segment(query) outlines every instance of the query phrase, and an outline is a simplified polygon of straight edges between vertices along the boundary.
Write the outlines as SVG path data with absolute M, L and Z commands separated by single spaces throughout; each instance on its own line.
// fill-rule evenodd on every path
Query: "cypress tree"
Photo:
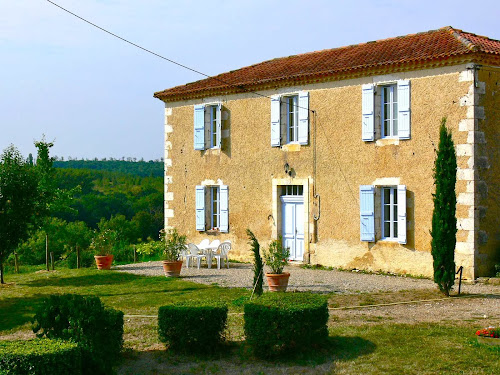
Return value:
M 455 273 L 454 250 L 455 252 L 457 226 L 456 225 L 456 195 L 455 190 L 457 165 L 454 144 L 452 138 L 451 132 L 446 126 L 446 117 L 441 120 L 440 133 L 440 137 L 435 164 L 434 172 L 435 194 L 433 194 L 434 208 L 432 219 L 432 229 L 431 234 L 432 238 L 431 245 L 433 259 L 434 277 L 435 282 L 443 293 L 448 296 L 451 289 L 454 283 Z
M 253 284 L 255 288 L 255 294 L 258 296 L 262 295 L 263 291 L 263 264 L 262 259 L 260 253 L 260 245 L 258 241 L 253 233 L 249 228 L 246 231 L 249 238 L 249 243 L 254 254 L 254 265 L 253 269 L 254 271 L 254 275 Z

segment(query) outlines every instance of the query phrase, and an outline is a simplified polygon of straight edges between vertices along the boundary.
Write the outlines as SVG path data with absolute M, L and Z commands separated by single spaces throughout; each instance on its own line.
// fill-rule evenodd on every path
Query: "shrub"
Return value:
M 187 239 L 186 235 L 180 235 L 175 228 L 166 231 L 161 229 L 160 234 L 160 238 L 163 243 L 164 241 L 164 248 L 163 257 L 165 261 L 171 261 L 173 262 L 178 260 L 181 253 L 185 248 Z
M 321 345 L 326 342 L 328 335 L 327 325 L 328 315 L 327 299 L 322 296 L 309 293 L 267 293 L 257 299 L 249 302 L 244 307 L 244 329 L 247 342 L 253 350 L 255 355 L 259 357 L 272 357 L 286 352 L 287 354 L 301 348 L 308 348 Z
M 264 258 L 267 266 L 271 268 L 271 273 L 276 274 L 282 274 L 284 268 L 287 263 L 290 253 L 289 248 L 284 248 L 282 242 L 282 238 L 280 235 L 278 239 L 271 242 L 268 249 L 264 254 Z
M 81 352 L 79 347 L 74 343 L 48 339 L 36 339 L 25 341 L 0 341 L 0 374 L 14 374 L 18 375 L 31 374 L 41 375 L 76 374 L 81 374 Z
M 263 294 L 263 264 L 262 259 L 260 253 L 260 245 L 257 239 L 251 230 L 247 229 L 246 231 L 252 251 L 254 255 L 254 267 L 253 265 L 254 277 L 253 282 L 255 295 L 259 296 Z
M 157 241 L 149 241 L 151 242 L 147 242 L 136 245 L 136 252 L 142 256 L 143 257 L 160 257 L 163 253 L 165 246 L 163 242 Z
M 133 245 L 122 245 L 122 246 L 114 248 L 113 253 L 115 261 L 118 262 L 132 263 L 134 260 L 134 250 Z
M 454 284 L 455 276 L 455 263 L 454 258 L 456 243 L 457 222 L 456 217 L 456 194 L 455 190 L 457 165 L 454 144 L 451 132 L 446 126 L 446 118 L 443 118 L 441 124 L 439 145 L 436 156 L 434 172 L 434 177 L 436 188 L 433 195 L 434 207 L 432 219 L 431 242 L 431 253 L 433 257 L 434 280 L 440 289 L 447 297 Z
M 123 343 L 123 312 L 105 308 L 98 297 L 66 294 L 68 295 L 53 295 L 44 300 L 36 312 L 34 320 L 33 331 L 40 337 L 56 338 L 75 341 L 82 350 L 83 373 L 90 374 L 109 373 L 114 362 L 118 359 Z
M 209 302 L 203 303 L 199 301 L 189 301 L 186 302 L 163 306 L 159 308 L 158 317 L 158 329 L 160 341 L 164 342 L 172 349 L 181 351 L 194 352 L 200 351 L 204 352 L 209 351 L 214 351 L 225 339 L 223 332 L 226 326 L 228 309 L 226 305 L 218 302 Z

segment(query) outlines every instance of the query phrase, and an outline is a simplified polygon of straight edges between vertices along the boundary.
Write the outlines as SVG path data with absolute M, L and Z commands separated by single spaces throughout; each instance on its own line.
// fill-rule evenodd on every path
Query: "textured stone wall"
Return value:
M 477 95 L 477 126 L 475 134 L 476 147 L 475 152 L 475 164 L 477 171 L 476 204 L 476 217 L 478 221 L 476 267 L 478 276 L 490 276 L 494 274 L 494 264 L 500 264 L 500 138 L 500 68 L 494 68 L 485 66 L 478 69 L 475 82 Z
M 225 114 L 222 150 L 194 151 L 193 146 L 193 105 L 200 102 L 166 103 L 166 226 L 175 226 L 193 242 L 199 242 L 208 235 L 195 231 L 195 186 L 206 180 L 222 180 L 229 188 L 229 234 L 217 234 L 218 240 L 231 239 L 233 243 L 233 258 L 250 260 L 245 230 L 249 227 L 264 245 L 280 231 L 279 212 L 276 195 L 276 182 L 294 184 L 298 181 L 307 186 L 308 224 L 305 248 L 305 261 L 326 265 L 414 274 L 432 275 L 432 259 L 430 252 L 433 180 L 433 168 L 441 118 L 446 116 L 456 144 L 466 154 L 470 153 L 469 131 L 459 130 L 470 125 L 469 108 L 461 99 L 468 95 L 471 83 L 466 76 L 466 66 L 446 68 L 337 82 L 320 83 L 306 87 L 295 87 L 261 93 L 267 95 L 305 90 L 310 91 L 310 108 L 316 111 L 317 177 L 314 181 L 312 140 L 315 122 L 310 117 L 310 145 L 276 148 L 270 147 L 270 99 L 247 94 L 205 99 L 205 103 L 222 101 Z M 411 79 L 411 140 L 366 142 L 361 141 L 361 84 L 390 82 L 398 79 Z M 385 178 L 398 181 L 407 186 L 407 245 L 384 241 L 368 243 L 359 241 L 359 185 L 378 184 Z M 468 243 L 470 206 L 456 207 L 460 214 L 460 242 Z M 457 265 L 468 266 L 466 277 L 472 277 L 474 257 L 468 250 L 458 258 Z M 321 197 L 320 219 L 316 222 L 313 218 L 313 186 Z M 470 176 L 469 154 L 459 160 L 460 175 Z M 461 179 L 457 184 L 457 195 L 470 192 L 470 180 Z M 292 178 L 286 174 L 283 167 L 286 162 L 293 170 Z

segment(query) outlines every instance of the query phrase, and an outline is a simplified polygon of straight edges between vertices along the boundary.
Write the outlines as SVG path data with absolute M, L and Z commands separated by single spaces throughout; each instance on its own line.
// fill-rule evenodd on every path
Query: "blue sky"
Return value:
M 124 43 L 67 14 L 45 0 L 0 0 L 0 151 L 12 143 L 25 155 L 35 151 L 33 142 L 45 134 L 48 140 L 56 140 L 52 155 L 91 158 L 113 157 L 160 158 L 163 153 L 163 102 L 153 98 L 153 92 L 204 78 Z M 213 75 L 277 57 L 359 43 L 449 26 L 500 40 L 500 7 L 498 1 L 401 1 L 391 0 L 351 1 L 213 0 L 209 2 L 200 0 L 52 0 L 60 5 L 121 36 L 176 61 L 208 74 Z

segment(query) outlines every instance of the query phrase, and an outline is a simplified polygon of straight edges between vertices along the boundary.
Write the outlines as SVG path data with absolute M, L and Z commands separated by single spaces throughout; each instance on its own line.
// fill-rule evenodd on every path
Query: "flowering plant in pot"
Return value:
M 490 327 L 476 331 L 477 339 L 479 343 L 483 343 L 493 345 L 499 345 L 500 347 L 500 329 L 496 329 L 493 327 Z
M 267 279 L 270 291 L 286 291 L 290 274 L 287 272 L 283 272 L 284 267 L 287 263 L 290 253 L 289 248 L 284 248 L 282 242 L 282 238 L 280 235 L 277 240 L 272 241 L 269 246 L 267 251 L 264 252 L 264 257 L 266 265 L 271 269 L 271 272 L 265 274 Z
M 186 235 L 180 235 L 175 228 L 166 231 L 162 229 L 160 232 L 160 238 L 163 243 L 164 241 L 163 265 L 165 276 L 169 277 L 179 277 L 182 266 L 182 260 L 179 258 L 186 247 Z
M 93 238 L 90 247 L 90 249 L 94 251 L 95 255 L 94 256 L 96 263 L 98 269 L 103 270 L 101 269 L 108 270 L 111 268 L 113 257 L 112 251 L 117 238 L 116 232 L 108 229 L 101 231 L 97 232 Z

